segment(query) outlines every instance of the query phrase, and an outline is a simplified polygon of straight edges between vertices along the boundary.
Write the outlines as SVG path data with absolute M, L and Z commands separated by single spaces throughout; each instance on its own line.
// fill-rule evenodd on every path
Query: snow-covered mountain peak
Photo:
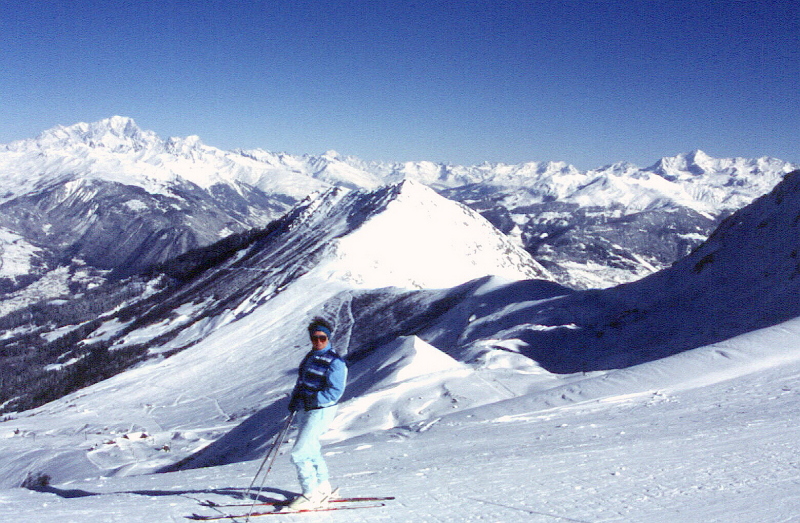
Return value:
M 145 135 L 150 136 L 155 134 L 149 131 L 146 132 L 141 129 L 132 118 L 121 116 L 114 116 L 94 123 L 84 124 L 77 124 L 86 127 L 88 135 L 95 138 L 103 138 L 104 136 L 111 135 L 121 138 L 138 139 Z
M 625 180 L 645 180 L 653 176 L 652 172 L 643 170 L 635 164 L 626 161 L 622 161 L 606 165 L 605 166 L 587 171 L 586 176 L 589 180 L 593 179 L 599 176 L 614 177 Z
M 715 159 L 713 158 L 700 149 L 695 149 L 697 150 L 692 151 L 687 155 L 687 159 L 691 161 L 696 164 L 701 164 L 711 162 Z
M 260 283 L 267 288 L 285 288 L 300 278 L 314 286 L 325 285 L 337 289 L 341 287 L 374 288 L 394 287 L 415 289 L 446 288 L 488 275 L 496 275 L 513 280 L 531 278 L 551 279 L 550 274 L 526 252 L 474 211 L 439 195 L 431 189 L 414 180 L 405 180 L 373 191 L 354 191 L 340 186 L 310 195 L 277 222 L 277 231 L 269 236 L 268 244 L 247 256 L 261 269 L 280 267 L 274 279 Z
M 185 138 L 171 137 L 164 142 L 164 150 L 168 153 L 179 157 L 201 159 L 204 154 L 212 157 L 217 156 L 222 154 L 222 152 L 214 148 L 206 146 L 197 135 L 191 135 Z
M 706 177 L 718 178 L 756 176 L 760 174 L 767 176 L 774 180 L 775 170 L 781 176 L 797 167 L 780 160 L 768 157 L 762 157 L 757 159 L 737 158 L 718 158 L 712 157 L 701 150 L 696 150 L 691 152 L 679 154 L 673 157 L 664 157 L 646 170 L 653 172 L 671 181 L 688 181 L 701 180 Z
M 696 150 L 688 153 L 682 153 L 672 157 L 663 157 L 655 164 L 647 169 L 667 178 L 674 180 L 691 175 L 697 176 L 707 172 L 710 163 L 716 161 L 701 150 Z
M 539 278 L 551 280 L 550 274 L 524 251 L 477 213 L 459 203 L 448 200 L 417 181 L 406 180 L 371 193 L 357 193 L 341 202 L 348 211 L 335 221 L 332 213 L 326 223 L 334 227 L 343 220 L 349 224 L 362 220 L 359 226 L 337 239 L 334 257 L 318 269 L 321 278 L 343 280 L 358 286 L 377 288 L 390 286 L 410 288 L 445 288 L 491 274 L 513 279 Z
M 423 183 L 412 178 L 406 178 L 394 184 L 390 185 L 392 194 L 394 194 L 396 199 L 403 198 L 403 199 L 414 198 L 438 200 L 442 198 L 432 189 Z
M 563 161 L 550 161 L 546 162 L 535 162 L 531 165 L 535 165 L 537 174 L 548 174 L 552 175 L 561 174 L 574 174 L 580 171 L 575 167 Z
M 120 153 L 125 152 L 136 151 L 161 145 L 161 140 L 154 132 L 141 130 L 132 118 L 119 116 L 115 116 L 110 118 L 91 123 L 82 122 L 68 126 L 57 126 L 40 134 L 30 145 L 34 144 L 39 147 L 50 147 L 73 148 L 79 146 L 86 146 L 92 148 L 99 148 Z

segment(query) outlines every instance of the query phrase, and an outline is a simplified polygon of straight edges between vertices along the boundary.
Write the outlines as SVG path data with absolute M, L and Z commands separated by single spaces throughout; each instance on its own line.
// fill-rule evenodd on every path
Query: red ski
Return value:
M 187 519 L 202 521 L 211 521 L 229 519 L 233 520 L 242 519 L 272 515 L 285 515 L 309 513 L 368 508 L 376 508 L 385 506 L 386 504 L 381 502 L 372 504 L 358 504 L 350 506 L 337 506 L 324 508 L 295 510 L 286 512 L 277 510 L 262 512 L 255 512 L 248 514 L 230 514 L 204 515 L 194 514 L 191 516 L 187 516 Z
M 203 506 L 213 508 L 239 507 L 262 506 L 272 506 L 281 507 L 289 504 L 292 500 L 273 500 L 252 502 L 234 503 L 217 503 L 210 500 L 206 500 L 199 503 Z M 387 497 L 358 497 L 336 498 L 328 500 L 331 503 L 364 502 L 377 502 L 395 500 L 392 495 Z

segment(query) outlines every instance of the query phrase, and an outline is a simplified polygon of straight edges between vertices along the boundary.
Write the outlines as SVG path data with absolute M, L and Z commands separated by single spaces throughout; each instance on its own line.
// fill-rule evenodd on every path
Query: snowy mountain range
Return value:
M 800 419 L 797 397 L 800 392 L 800 277 L 800 170 L 784 176 L 788 164 L 779 161 L 713 160 L 698 152 L 658 163 L 649 170 L 620 165 L 584 174 L 564 164 L 460 168 L 428 164 L 378 165 L 328 154 L 295 165 L 310 194 L 289 195 L 252 176 L 247 183 L 223 170 L 208 175 L 205 153 L 222 162 L 264 163 L 270 152 L 222 153 L 188 139 L 197 148 L 194 177 L 178 173 L 176 157 L 162 141 L 122 118 L 55 130 L 37 139 L 4 146 L 2 165 L 40 165 L 4 187 L 5 253 L 15 253 L 0 321 L 0 442 L 0 518 L 33 521 L 57 517 L 85 521 L 178 521 L 198 510 L 199 497 L 221 501 L 245 489 L 284 417 L 296 366 L 308 348 L 305 324 L 319 313 L 336 323 L 332 341 L 351 366 L 347 392 L 326 443 L 334 478 L 349 494 L 395 494 L 399 501 L 373 513 L 375 520 L 428 521 L 455 514 L 459 519 L 592 521 L 624 517 L 645 521 L 779 521 L 793 518 L 797 489 L 797 440 L 789 436 Z M 590 249 L 589 240 L 637 234 L 625 245 L 606 240 L 620 259 L 637 260 L 624 245 L 647 247 L 658 227 L 675 232 L 672 214 L 687 228 L 661 242 L 690 234 L 699 245 L 670 267 L 624 285 L 586 290 L 564 285 L 564 273 L 576 279 L 591 266 L 572 254 Z M 89 264 L 90 239 L 113 229 L 121 249 L 139 237 L 122 218 L 106 223 L 106 214 L 121 209 L 131 219 L 144 213 L 152 230 L 160 216 L 217 226 L 215 241 L 200 236 L 160 257 L 150 254 L 139 271 L 109 279 L 105 271 L 124 268 Z M 74 216 L 67 209 L 80 210 L 84 243 L 46 243 L 47 223 L 34 244 L 32 222 L 58 209 L 64 221 Z M 271 498 L 291 495 L 291 468 L 282 455 L 266 492 Z M 212 195 L 224 187 L 242 198 L 236 215 Z M 708 239 L 691 227 L 693 218 L 713 223 L 727 215 Z M 37 143 L 59 143 L 47 162 L 38 157 Z M 44 276 L 20 283 L 39 259 Z M 133 195 L 147 201 L 147 212 L 134 213 Z M 109 166 L 122 158 L 136 165 L 117 172 Z M 602 273 L 613 264 L 601 256 L 591 260 Z M 174 176 L 147 168 L 170 163 Z M 91 203 L 115 193 L 107 208 Z M 542 242 L 535 250 L 525 241 L 538 236 Z M 280 166 L 301 160 L 284 155 Z M 134 161 L 129 144 L 141 144 Z M 76 146 L 61 158 L 54 152 Z
M 576 288 L 605 287 L 634 280 L 669 265 L 695 248 L 725 216 L 771 189 L 784 174 L 798 167 L 776 159 L 713 159 L 699 151 L 661 160 L 645 170 L 623 162 L 582 173 L 566 163 L 484 164 L 469 167 L 425 162 L 388 163 L 367 162 L 331 151 L 319 156 L 300 156 L 256 150 L 223 151 L 203 144 L 198 137 L 161 139 L 152 132 L 141 130 L 131 118 L 115 117 L 94 123 L 52 128 L 37 137 L 0 146 L 0 251 L 4 252 L 0 269 L 0 290 L 25 305 L 43 297 L 42 288 L 53 287 L 80 289 L 102 280 L 106 270 L 128 276 L 194 248 L 206 246 L 229 235 L 265 225 L 283 215 L 306 196 L 335 187 L 369 191 L 407 179 L 416 180 L 476 210 L 546 266 L 560 283 Z

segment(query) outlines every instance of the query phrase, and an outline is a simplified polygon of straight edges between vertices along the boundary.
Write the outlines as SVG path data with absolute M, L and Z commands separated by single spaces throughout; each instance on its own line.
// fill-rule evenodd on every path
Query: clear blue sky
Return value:
M 165 137 L 198 134 L 205 143 L 225 149 L 256 148 L 300 154 L 318 154 L 331 149 L 367 160 L 430 160 L 462 164 L 562 160 L 586 170 L 624 159 L 646 167 L 659 158 L 700 148 L 715 157 L 768 155 L 800 163 L 800 3 L 796 0 L 748 1 L 727 0 L 515 1 L 499 0 L 348 0 L 215 0 L 188 2 L 184 0 L 4 0 L 0 5 L 0 143 L 31 137 L 48 128 L 120 115 L 133 117 L 141 127 Z

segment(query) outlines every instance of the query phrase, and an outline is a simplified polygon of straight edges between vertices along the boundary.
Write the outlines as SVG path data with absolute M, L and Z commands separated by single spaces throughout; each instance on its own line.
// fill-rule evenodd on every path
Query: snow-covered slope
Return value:
M 17 278 L 28 275 L 35 272 L 35 268 L 38 264 L 38 256 L 42 250 L 26 241 L 23 237 L 6 229 L 0 228 L 0 280 Z
M 334 430 L 324 449 L 334 480 L 344 495 L 389 495 L 397 497 L 383 508 L 331 513 L 325 517 L 334 523 L 351 521 L 355 514 L 362 521 L 434 521 L 443 517 L 500 521 L 596 521 L 621 519 L 652 522 L 739 521 L 793 521 L 798 501 L 797 438 L 791 437 L 800 421 L 798 344 L 800 325 L 795 321 L 626 370 L 574 376 L 550 376 L 551 387 L 469 410 L 450 409 L 451 415 L 347 439 Z M 246 421 L 231 419 L 212 402 L 214 395 L 198 396 L 172 389 L 175 383 L 142 379 L 138 392 L 155 388 L 186 408 L 186 418 L 165 421 L 163 433 L 150 419 L 167 413 L 161 403 L 119 404 L 113 387 L 89 390 L 65 404 L 57 403 L 25 416 L 0 422 L 4 456 L 1 477 L 18 477 L 17 466 L 34 478 L 51 475 L 51 485 L 33 491 L 5 486 L 0 492 L 0 519 L 30 523 L 44 519 L 125 522 L 181 521 L 193 513 L 214 514 L 218 511 L 197 505 L 204 498 L 226 504 L 248 488 L 263 454 L 252 449 L 249 462 L 231 458 L 229 465 L 152 475 L 123 475 L 165 461 L 183 446 L 201 446 L 204 437 L 234 425 L 241 431 L 227 442 L 230 448 L 265 448 L 284 411 L 283 405 L 257 413 Z M 261 496 L 281 499 L 296 492 L 294 472 L 286 454 L 279 455 Z M 381 359 L 390 365 L 406 361 L 418 379 L 415 351 L 430 356 L 430 348 L 409 339 L 397 342 L 398 355 Z M 386 405 L 354 399 L 342 405 L 343 417 L 359 413 L 363 420 L 390 412 Z M 451 363 L 432 368 L 430 390 L 458 366 Z M 203 371 L 183 376 L 183 382 L 206 381 Z M 231 389 L 244 382 L 241 372 L 229 376 Z M 102 411 L 95 410 L 104 394 L 109 401 Z M 7 455 L 25 456 L 10 465 Z M 118 380 L 113 384 L 135 392 Z

